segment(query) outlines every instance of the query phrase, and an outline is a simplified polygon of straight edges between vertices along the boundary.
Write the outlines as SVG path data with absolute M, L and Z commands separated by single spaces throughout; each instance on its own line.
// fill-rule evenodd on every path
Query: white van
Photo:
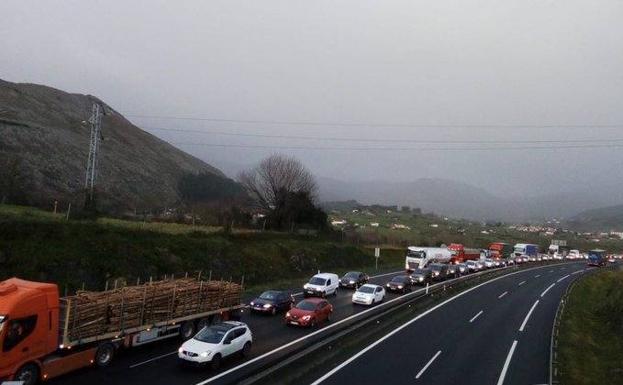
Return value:
M 310 279 L 308 283 L 303 286 L 304 297 L 312 296 L 316 296 L 325 297 L 330 294 L 336 295 L 339 285 L 339 278 L 337 274 L 329 273 L 320 273 L 315 275 Z

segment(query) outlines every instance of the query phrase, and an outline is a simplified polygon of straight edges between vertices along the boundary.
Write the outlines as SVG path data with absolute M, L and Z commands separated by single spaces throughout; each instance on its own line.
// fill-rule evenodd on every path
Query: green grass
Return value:
M 599 272 L 579 282 L 572 291 L 564 312 L 560 328 L 558 357 L 560 364 L 561 384 L 577 385 L 604 384 L 623 384 L 623 270 Z
M 369 270 L 374 264 L 373 249 L 335 241 L 329 236 L 303 236 L 284 233 L 243 231 L 226 234 L 217 229 L 177 224 L 143 223 L 101 218 L 96 221 L 82 220 L 65 220 L 64 215 L 56 215 L 34 209 L 0 205 L 0 280 L 13 276 L 34 280 L 55 282 L 71 291 L 83 286 L 88 289 L 103 289 L 107 281 L 111 284 L 116 280 L 131 283 L 169 275 L 197 274 L 200 270 L 205 278 L 210 273 L 214 279 L 241 281 L 244 275 L 245 286 L 255 290 L 279 284 L 290 286 L 291 281 L 297 285 L 319 270 L 341 272 L 348 270 Z M 399 267 L 404 263 L 404 252 L 397 250 L 383 250 L 380 269 Z

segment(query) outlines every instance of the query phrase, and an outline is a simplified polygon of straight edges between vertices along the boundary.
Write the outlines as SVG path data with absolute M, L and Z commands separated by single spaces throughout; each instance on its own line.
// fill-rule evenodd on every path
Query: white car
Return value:
M 320 273 L 315 275 L 310 279 L 308 283 L 303 286 L 304 297 L 313 296 L 325 297 L 331 294 L 336 295 L 339 287 L 339 278 L 337 274 L 329 273 Z
M 493 260 L 489 259 L 486 259 L 481 261 L 487 269 L 492 268 L 495 266 L 495 262 Z
M 352 296 L 352 302 L 355 304 L 368 305 L 372 305 L 376 303 L 382 302 L 385 296 L 385 289 L 380 286 L 372 284 L 365 284 L 358 289 Z
M 241 322 L 232 321 L 228 321 L 223 323 L 204 328 L 197 333 L 194 337 L 184 343 L 178 350 L 178 357 L 182 363 L 187 363 L 199 365 L 204 365 L 209 364 L 214 369 L 219 369 L 222 359 L 237 353 L 241 353 L 246 357 L 250 352 L 252 341 L 252 334 L 247 325 Z
M 477 262 L 472 260 L 470 260 L 466 262 L 466 263 L 469 272 L 476 272 L 480 270 L 481 268 Z

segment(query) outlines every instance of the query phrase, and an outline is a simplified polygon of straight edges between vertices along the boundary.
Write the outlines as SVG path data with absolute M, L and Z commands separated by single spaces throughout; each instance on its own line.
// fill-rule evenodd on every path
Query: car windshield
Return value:
M 402 283 L 406 280 L 406 277 L 404 276 L 398 276 L 394 277 L 391 281 L 391 282 Z
M 275 300 L 277 296 L 278 292 L 272 291 L 268 291 L 263 293 L 262 294 L 259 298 L 265 300 Z
M 194 338 L 196 340 L 207 343 L 215 344 L 220 343 L 225 335 L 229 329 L 221 326 L 214 326 L 212 327 L 208 327 L 201 330 Z
M 309 282 L 310 284 L 315 285 L 325 285 L 326 280 L 322 278 L 316 277 L 312 277 Z
M 473 261 L 469 261 L 468 263 L 467 261 L 467 265 L 473 265 L 477 263 Z
M 297 309 L 308 311 L 312 311 L 316 308 L 316 304 L 312 302 L 308 301 L 300 301 L 296 306 Z
M 366 293 L 374 293 L 375 289 L 374 287 L 368 286 L 363 286 L 357 290 L 359 291 L 357 292 Z
M 360 273 L 354 272 L 350 272 L 346 274 L 345 274 L 343 278 L 348 279 L 354 279 L 358 278 L 359 274 Z
M 416 269 L 414 272 L 414 274 L 427 274 L 425 273 L 429 270 L 423 269 Z
M 435 271 L 438 271 L 442 269 L 442 266 L 438 265 L 435 265 L 431 266 L 431 269 Z

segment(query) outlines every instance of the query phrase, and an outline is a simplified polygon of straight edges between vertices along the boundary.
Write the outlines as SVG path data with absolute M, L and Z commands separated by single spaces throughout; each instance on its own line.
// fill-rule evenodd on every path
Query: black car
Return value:
M 289 310 L 294 302 L 294 299 L 290 292 L 284 291 L 275 291 L 271 290 L 263 293 L 257 298 L 250 302 L 250 310 L 265 313 L 275 314 L 280 311 L 285 311 Z
M 432 264 L 428 266 L 431 270 L 432 272 L 432 276 L 433 280 L 445 280 L 448 276 L 448 265 L 444 264 Z
M 412 284 L 423 284 L 421 285 L 428 283 L 432 281 L 432 273 L 431 269 L 427 268 L 419 269 L 414 270 L 410 277 L 411 277 L 411 280 Z
M 369 279 L 367 275 L 361 272 L 347 272 L 339 281 L 340 287 L 351 288 L 355 289 L 367 283 Z
M 460 272 L 459 267 L 458 265 L 450 264 L 452 265 L 448 265 L 448 276 L 456 277 L 460 276 Z
M 411 278 L 406 275 L 401 275 L 393 277 L 386 285 L 386 288 L 388 291 L 406 293 L 411 290 Z

